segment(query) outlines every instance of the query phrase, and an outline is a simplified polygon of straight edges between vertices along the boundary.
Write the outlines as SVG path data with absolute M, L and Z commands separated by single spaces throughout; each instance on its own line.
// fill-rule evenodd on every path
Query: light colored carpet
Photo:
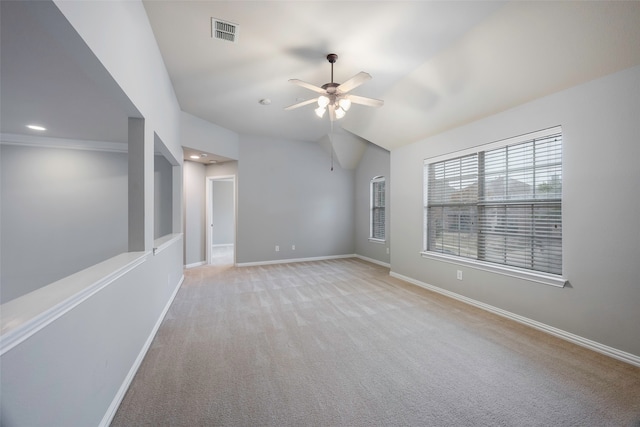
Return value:
M 579 347 L 514 322 L 389 277 L 387 269 L 355 259 L 238 268 L 209 266 L 188 270 L 182 286 L 113 421 L 112 426 L 640 426 L 640 369 Z

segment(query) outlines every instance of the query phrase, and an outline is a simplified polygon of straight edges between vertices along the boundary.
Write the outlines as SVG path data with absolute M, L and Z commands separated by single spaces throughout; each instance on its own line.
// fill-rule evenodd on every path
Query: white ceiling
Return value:
M 341 82 L 363 70 L 374 77 L 351 93 L 385 100 L 385 105 L 378 109 L 354 105 L 345 118 L 335 123 L 337 134 L 358 136 L 388 149 L 392 149 L 565 88 L 640 63 L 640 2 L 574 2 L 394 1 L 263 1 L 143 1 L 182 109 L 191 114 L 236 132 L 324 143 L 330 130 L 329 120 L 316 118 L 312 105 L 288 112 L 283 109 L 301 99 L 313 98 L 315 93 L 287 82 L 294 77 L 320 86 L 330 80 L 330 65 L 326 60 L 327 53 L 338 53 L 334 81 Z M 34 133 L 23 126 L 33 121 L 48 127 L 47 136 L 100 141 L 127 142 L 127 118 L 139 113 L 52 2 L 2 1 L 0 47 L 0 131 L 5 134 Z M 211 39 L 210 17 L 227 20 L 240 25 L 237 44 Z M 351 153 L 342 153 L 345 162 L 353 163 Z M 259 99 L 271 98 L 271 105 L 259 105 Z M 358 138 L 351 145 L 361 151 Z
M 330 81 L 330 65 L 325 58 L 329 52 L 340 56 L 334 67 L 335 81 L 341 82 L 361 71 L 369 72 L 374 78 L 351 93 L 385 100 L 385 105 L 378 109 L 355 105 L 336 125 L 385 148 L 392 149 L 582 82 L 640 63 L 640 2 L 537 2 L 438 1 L 143 1 L 182 110 L 238 133 L 265 135 L 307 141 L 320 141 L 330 130 L 329 120 L 316 118 L 312 105 L 285 112 L 284 107 L 315 96 L 313 92 L 289 83 L 288 79 L 297 78 L 319 86 Z M 210 20 L 213 16 L 239 25 L 238 41 L 234 43 L 211 38 Z M 267 106 L 260 105 L 258 101 L 268 97 L 272 102 Z

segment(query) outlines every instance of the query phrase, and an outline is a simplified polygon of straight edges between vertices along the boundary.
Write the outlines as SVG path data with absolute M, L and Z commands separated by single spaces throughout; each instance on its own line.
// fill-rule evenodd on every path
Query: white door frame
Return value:
M 211 250 L 213 238 L 212 222 L 213 220 L 213 210 L 212 189 L 214 181 L 231 181 L 233 185 L 233 216 L 234 220 L 233 241 L 233 263 L 236 264 L 236 244 L 237 228 L 236 179 L 235 175 L 223 175 L 219 176 L 206 176 L 206 207 L 205 205 L 206 235 L 206 264 L 211 264 Z

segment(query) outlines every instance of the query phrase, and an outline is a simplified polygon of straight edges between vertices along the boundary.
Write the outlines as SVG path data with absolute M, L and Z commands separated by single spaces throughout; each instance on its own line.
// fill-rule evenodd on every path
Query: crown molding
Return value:
M 128 144 L 126 143 L 86 140 L 69 139 L 19 134 L 14 134 L 0 133 L 0 145 L 15 145 L 31 147 L 46 148 L 68 149 L 124 153 L 128 153 Z

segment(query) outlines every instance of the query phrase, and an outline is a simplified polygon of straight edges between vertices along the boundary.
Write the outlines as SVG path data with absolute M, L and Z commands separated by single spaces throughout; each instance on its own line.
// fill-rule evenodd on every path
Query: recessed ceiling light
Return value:
M 215 160 L 210 160 L 209 163 L 217 163 L 217 161 Z
M 47 129 L 43 127 L 38 125 L 30 124 L 25 126 L 28 128 L 34 130 L 40 131 L 44 131 Z
M 190 155 L 190 158 L 193 159 L 198 159 L 201 157 L 198 155 Z

